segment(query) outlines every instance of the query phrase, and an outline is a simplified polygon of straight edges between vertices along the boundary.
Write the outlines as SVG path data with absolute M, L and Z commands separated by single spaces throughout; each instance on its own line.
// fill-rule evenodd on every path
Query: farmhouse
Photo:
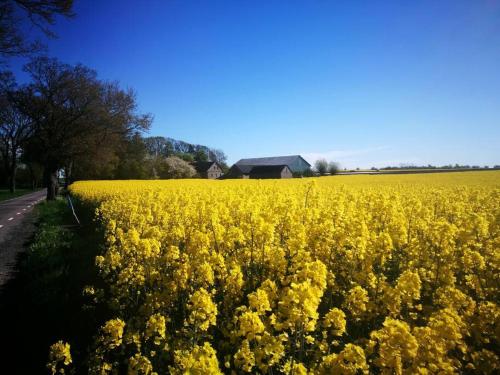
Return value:
M 311 165 L 299 155 L 292 155 L 290 156 L 283 156 L 245 159 L 241 159 L 232 166 L 228 174 L 228 178 L 289 178 L 293 176 L 293 173 L 303 173 L 309 169 L 310 169 Z
M 219 178 L 223 175 L 223 171 L 221 167 L 217 162 L 209 161 L 201 161 L 197 162 L 190 163 L 196 170 L 200 178 L 216 179 Z

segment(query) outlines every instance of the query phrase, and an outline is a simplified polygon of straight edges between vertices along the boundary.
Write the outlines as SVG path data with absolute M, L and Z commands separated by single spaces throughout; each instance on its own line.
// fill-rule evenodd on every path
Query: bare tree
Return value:
M 6 57 L 13 56 L 24 55 L 39 51 L 43 45 L 38 41 L 33 41 L 22 31 L 24 23 L 28 21 L 42 31 L 47 36 L 51 37 L 55 36 L 50 27 L 54 25 L 56 16 L 73 17 L 72 10 L 73 0 L 0 0 L 0 56 Z
M 150 137 L 144 138 L 144 142 L 146 146 L 147 151 L 149 155 L 155 158 L 161 156 L 165 157 L 170 156 L 173 152 L 173 148 L 171 144 L 165 137 L 159 136 Z
M 218 149 L 211 149 L 210 152 L 211 157 L 209 158 L 213 161 L 215 161 L 218 163 L 222 165 L 226 165 L 227 157 L 227 156 L 222 150 Z
M 174 155 L 187 160 L 195 160 L 202 161 L 206 160 L 215 161 L 224 166 L 226 166 L 227 157 L 222 150 L 210 148 L 204 145 L 192 144 L 182 141 L 170 138 L 166 138 L 161 136 L 146 137 L 144 140 L 149 156 L 153 158 L 174 156 Z

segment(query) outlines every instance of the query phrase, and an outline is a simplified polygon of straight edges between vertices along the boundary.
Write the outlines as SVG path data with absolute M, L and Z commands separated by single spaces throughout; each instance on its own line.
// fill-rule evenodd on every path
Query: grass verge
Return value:
M 49 346 L 60 339 L 70 343 L 75 368 L 85 368 L 79 365 L 85 361 L 87 356 L 86 350 L 106 311 L 98 311 L 94 308 L 81 308 L 86 305 L 82 291 L 86 285 L 95 283 L 97 276 L 94 261 L 102 237 L 90 220 L 86 221 L 88 225 L 76 226 L 65 200 L 39 204 L 36 208 L 38 219 L 37 229 L 27 251 L 23 253 L 18 262 L 18 272 L 16 277 L 4 286 L 0 294 L 0 330 L 3 341 L 3 348 L 2 372 L 16 374 L 47 374 L 45 366 L 48 358 Z
M 1 189 L 0 190 L 0 202 L 21 196 L 27 194 L 37 191 L 38 190 L 24 189 L 18 189 L 13 193 L 12 194 L 9 190 Z

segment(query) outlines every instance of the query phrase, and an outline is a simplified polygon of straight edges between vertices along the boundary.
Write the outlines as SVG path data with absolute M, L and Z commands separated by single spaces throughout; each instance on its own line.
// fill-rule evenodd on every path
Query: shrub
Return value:
M 337 174 L 339 172 L 340 168 L 339 164 L 336 162 L 330 162 L 328 165 L 328 172 L 332 175 Z
M 163 179 L 168 179 L 191 178 L 196 175 L 196 169 L 187 162 L 177 157 L 173 156 L 172 157 L 168 157 L 161 161 L 158 172 L 158 176 Z
M 328 162 L 324 159 L 320 159 L 315 162 L 315 168 L 317 172 L 321 175 L 325 175 L 328 169 Z

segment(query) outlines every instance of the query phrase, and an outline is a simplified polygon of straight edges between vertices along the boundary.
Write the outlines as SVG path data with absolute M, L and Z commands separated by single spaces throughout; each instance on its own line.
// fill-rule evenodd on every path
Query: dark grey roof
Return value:
M 241 173 L 245 174 L 249 174 L 253 167 L 253 165 L 236 165 L 235 163 L 235 167 L 241 171 Z
M 292 155 L 288 156 L 284 156 L 268 157 L 258 158 L 240 159 L 236 164 L 241 170 L 241 166 L 247 165 L 252 166 L 278 165 L 291 165 L 295 162 L 297 158 L 301 159 L 310 166 L 308 162 L 299 155 Z

